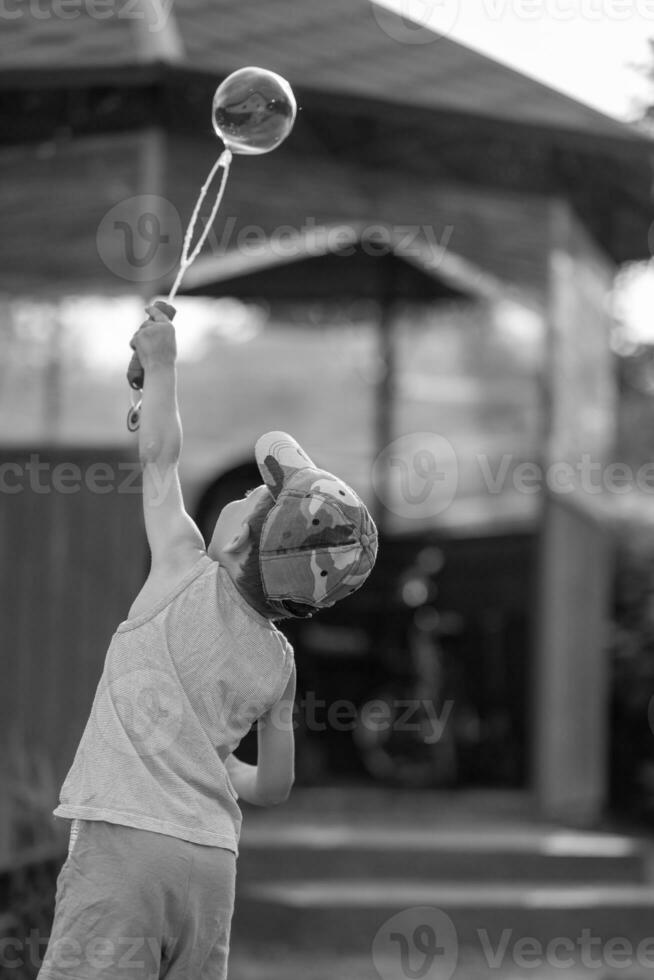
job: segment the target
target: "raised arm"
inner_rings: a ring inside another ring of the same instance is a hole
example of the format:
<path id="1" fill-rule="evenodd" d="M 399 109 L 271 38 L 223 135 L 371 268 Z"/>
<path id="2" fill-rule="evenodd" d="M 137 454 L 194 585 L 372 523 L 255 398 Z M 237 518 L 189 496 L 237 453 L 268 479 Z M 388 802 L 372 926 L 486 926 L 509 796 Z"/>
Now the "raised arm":
<path id="1" fill-rule="evenodd" d="M 141 361 L 145 373 L 139 434 L 139 456 L 143 472 L 143 501 L 145 526 L 152 557 L 152 567 L 182 565 L 204 550 L 204 542 L 198 528 L 185 510 L 178 472 L 178 463 L 182 446 L 182 430 L 176 395 L 176 351 L 175 328 L 166 315 L 155 306 L 146 308 L 152 319 L 143 324 L 131 342 Z"/>
<path id="2" fill-rule="evenodd" d="M 294 781 L 294 741 L 293 712 L 296 684 L 296 672 L 295 664 L 283 695 L 273 708 L 258 721 L 258 757 L 256 765 L 247 765 L 231 754 L 225 763 L 233 786 L 239 796 L 248 803 L 261 806 L 270 806 L 280 804 L 288 798 Z"/>

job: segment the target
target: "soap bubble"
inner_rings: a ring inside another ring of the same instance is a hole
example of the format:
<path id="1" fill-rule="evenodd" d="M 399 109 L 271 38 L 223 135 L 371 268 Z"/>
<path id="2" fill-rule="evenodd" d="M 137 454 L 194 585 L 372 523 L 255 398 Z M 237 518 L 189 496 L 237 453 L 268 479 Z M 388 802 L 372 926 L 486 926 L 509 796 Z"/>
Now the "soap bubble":
<path id="1" fill-rule="evenodd" d="M 216 91 L 213 102 L 212 115 L 214 129 L 229 150 L 236 153 L 253 155 L 267 153 L 279 146 L 292 130 L 297 110 L 296 102 L 290 84 L 276 73 L 255 67 L 247 67 L 234 72 L 225 79 Z"/>

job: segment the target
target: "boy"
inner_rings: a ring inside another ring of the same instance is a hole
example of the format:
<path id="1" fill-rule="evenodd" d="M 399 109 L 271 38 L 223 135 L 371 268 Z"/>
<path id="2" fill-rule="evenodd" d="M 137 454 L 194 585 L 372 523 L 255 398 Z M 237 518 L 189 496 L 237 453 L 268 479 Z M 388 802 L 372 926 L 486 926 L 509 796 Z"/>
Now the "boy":
<path id="1" fill-rule="evenodd" d="M 174 326 L 156 306 L 147 308 L 151 317 L 131 339 L 145 372 L 139 440 L 145 523 L 152 559 L 148 579 L 113 636 L 86 727 L 54 814 L 72 820 L 69 854 L 58 877 L 54 925 L 39 977 L 43 980 L 204 980 L 226 978 L 241 813 L 237 801 L 274 806 L 287 798 L 294 780 L 293 707 L 296 679 L 293 650 L 274 622 L 288 617 L 309 615 L 361 587 L 375 563 L 377 531 L 363 503 L 341 480 L 317 468 L 289 435 L 273 431 L 259 438 L 254 451 L 264 484 L 222 509 L 208 548 L 184 508 L 177 470 L 182 438 L 176 395 L 176 348 Z M 232 754 L 256 720 L 258 724 L 258 761 L 252 767 Z"/>

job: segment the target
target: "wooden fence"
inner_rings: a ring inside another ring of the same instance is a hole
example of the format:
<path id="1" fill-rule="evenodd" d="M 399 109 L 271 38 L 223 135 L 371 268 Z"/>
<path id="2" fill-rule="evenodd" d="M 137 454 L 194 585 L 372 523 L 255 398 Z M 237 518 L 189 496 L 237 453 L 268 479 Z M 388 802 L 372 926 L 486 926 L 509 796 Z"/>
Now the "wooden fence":
<path id="1" fill-rule="evenodd" d="M 2 747 L 0 802 L 0 855 L 5 857 L 44 841 L 60 822 L 51 816 L 62 780 L 70 766 L 89 711 L 110 639 L 118 623 L 123 619 L 146 574 L 148 555 L 142 517 L 138 459 L 127 449 L 33 448 L 0 448 L 0 735 Z"/>

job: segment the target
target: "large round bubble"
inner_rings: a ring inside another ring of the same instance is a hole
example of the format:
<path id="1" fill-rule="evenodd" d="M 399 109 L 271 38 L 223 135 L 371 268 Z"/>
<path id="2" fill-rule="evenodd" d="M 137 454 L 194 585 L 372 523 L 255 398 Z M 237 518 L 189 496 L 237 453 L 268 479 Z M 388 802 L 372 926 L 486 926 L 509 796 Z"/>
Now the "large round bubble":
<path id="1" fill-rule="evenodd" d="M 234 72 L 225 79 L 216 91 L 213 102 L 212 117 L 214 129 L 229 150 L 242 154 L 261 154 L 269 152 L 279 146 L 292 130 L 297 110 L 296 102 L 290 84 L 277 73 L 254 67 L 247 67 Z"/>

